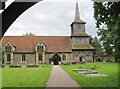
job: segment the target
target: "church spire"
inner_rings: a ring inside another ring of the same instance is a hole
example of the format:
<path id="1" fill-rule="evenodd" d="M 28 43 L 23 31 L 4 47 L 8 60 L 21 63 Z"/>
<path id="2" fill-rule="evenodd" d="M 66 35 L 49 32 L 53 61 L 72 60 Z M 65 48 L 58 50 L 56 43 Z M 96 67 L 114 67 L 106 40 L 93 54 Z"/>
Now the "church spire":
<path id="1" fill-rule="evenodd" d="M 77 0 L 76 0 L 76 4 L 75 17 L 74 22 L 85 22 L 80 19 L 79 8 Z"/>
<path id="2" fill-rule="evenodd" d="M 77 0 L 76 1 L 76 7 L 75 16 L 75 20 L 73 21 L 78 22 L 80 21 L 80 17 L 79 12 L 78 4 Z"/>

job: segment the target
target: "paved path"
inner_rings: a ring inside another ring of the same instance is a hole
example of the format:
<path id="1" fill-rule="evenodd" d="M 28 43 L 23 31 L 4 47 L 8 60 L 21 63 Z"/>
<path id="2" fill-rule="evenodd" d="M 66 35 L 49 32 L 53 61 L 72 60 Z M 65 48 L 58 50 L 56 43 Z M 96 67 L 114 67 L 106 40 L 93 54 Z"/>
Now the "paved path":
<path id="1" fill-rule="evenodd" d="M 71 89 L 72 88 L 76 89 L 77 88 L 78 89 L 80 89 L 79 83 L 78 85 L 77 82 L 72 79 L 59 65 L 54 65 L 53 67 L 50 75 L 47 83 L 46 84 L 46 88 L 50 87 L 48 88 L 53 87 L 69 87 Z M 76 88 L 75 88 L 75 87 L 76 87 Z"/>

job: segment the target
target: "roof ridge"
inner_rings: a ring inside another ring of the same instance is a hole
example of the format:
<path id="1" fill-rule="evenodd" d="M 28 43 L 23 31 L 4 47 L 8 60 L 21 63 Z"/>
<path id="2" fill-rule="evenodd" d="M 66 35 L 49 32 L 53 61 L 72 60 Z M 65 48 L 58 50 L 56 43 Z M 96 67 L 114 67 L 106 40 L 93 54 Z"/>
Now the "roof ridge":
<path id="1" fill-rule="evenodd" d="M 2 36 L 5 37 L 71 37 L 69 36 Z"/>

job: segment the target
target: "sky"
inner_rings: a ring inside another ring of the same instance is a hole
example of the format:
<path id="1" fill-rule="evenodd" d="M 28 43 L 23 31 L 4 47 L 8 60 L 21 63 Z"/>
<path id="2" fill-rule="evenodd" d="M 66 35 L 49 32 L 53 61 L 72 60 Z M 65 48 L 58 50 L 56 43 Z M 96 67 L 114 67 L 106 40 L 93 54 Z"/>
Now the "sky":
<path id="1" fill-rule="evenodd" d="M 24 14 L 21 14 L 17 20 L 10 26 L 8 30 L 5 34 L 5 36 L 21 36 L 25 33 L 33 32 L 36 36 L 70 36 L 71 34 L 71 30 L 70 26 L 73 21 L 74 21 L 75 15 L 75 10 L 76 0 L 43 0 L 34 5 L 23 13 Z M 90 0 L 78 0 L 80 16 L 81 19 L 86 22 L 86 33 L 89 35 L 94 36 L 92 37 L 97 36 L 96 28 L 95 27 L 95 21 L 93 15 L 94 12 L 93 7 L 93 2 Z"/>

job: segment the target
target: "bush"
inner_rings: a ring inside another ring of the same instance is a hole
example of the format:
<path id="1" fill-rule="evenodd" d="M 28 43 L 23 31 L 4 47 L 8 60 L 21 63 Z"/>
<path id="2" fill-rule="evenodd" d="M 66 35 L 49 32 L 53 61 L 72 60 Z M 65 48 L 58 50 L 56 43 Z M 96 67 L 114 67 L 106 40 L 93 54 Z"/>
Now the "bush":
<path id="1" fill-rule="evenodd" d="M 20 65 L 9 65 L 9 68 L 20 68 L 22 66 Z"/>
<path id="2" fill-rule="evenodd" d="M 27 69 L 29 67 L 39 67 L 39 65 L 27 65 Z"/>
<path id="3" fill-rule="evenodd" d="M 69 62 L 62 62 L 63 65 L 69 65 Z"/>

